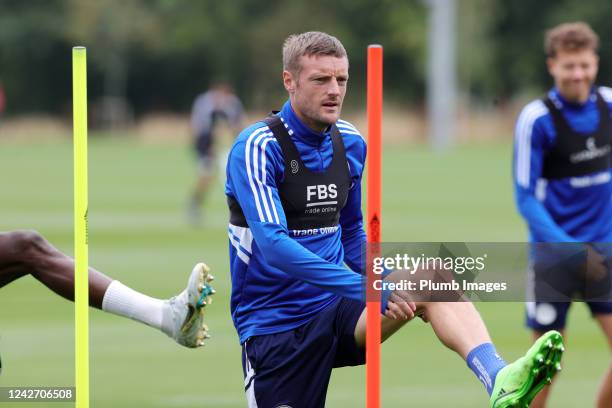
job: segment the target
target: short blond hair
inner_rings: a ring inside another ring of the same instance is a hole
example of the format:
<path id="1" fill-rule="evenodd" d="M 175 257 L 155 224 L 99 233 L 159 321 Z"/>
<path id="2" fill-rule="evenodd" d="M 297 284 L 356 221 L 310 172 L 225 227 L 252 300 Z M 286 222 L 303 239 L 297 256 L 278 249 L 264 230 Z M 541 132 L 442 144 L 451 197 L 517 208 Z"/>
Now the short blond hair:
<path id="1" fill-rule="evenodd" d="M 315 31 L 311 31 L 303 33 L 290 35 L 284 42 L 282 51 L 283 57 L 283 69 L 293 73 L 299 73 L 301 67 L 299 61 L 300 57 L 304 56 L 319 55 L 323 55 L 332 56 L 340 58 L 344 57 L 348 58 L 347 53 L 343 45 L 337 38 L 326 33 Z"/>
<path id="2" fill-rule="evenodd" d="M 574 22 L 561 24 L 547 31 L 545 36 L 544 49 L 548 57 L 554 58 L 559 51 L 567 51 L 572 52 L 586 49 L 590 49 L 597 53 L 599 46 L 599 38 L 589 25 L 583 22 Z"/>

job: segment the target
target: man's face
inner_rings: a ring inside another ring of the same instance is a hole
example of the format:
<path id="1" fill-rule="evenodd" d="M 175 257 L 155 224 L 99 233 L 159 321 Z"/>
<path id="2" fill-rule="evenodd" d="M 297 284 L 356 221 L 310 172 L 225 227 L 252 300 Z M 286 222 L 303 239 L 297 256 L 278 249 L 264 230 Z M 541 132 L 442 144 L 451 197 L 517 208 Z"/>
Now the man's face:
<path id="1" fill-rule="evenodd" d="M 587 100 L 598 71 L 598 57 L 592 49 L 584 49 L 576 51 L 566 51 L 560 50 L 555 57 L 548 58 L 547 63 L 549 72 L 554 79 L 556 87 L 558 88 L 562 96 L 569 101 L 582 103 Z"/>
<path id="2" fill-rule="evenodd" d="M 346 57 L 339 58 L 334 56 L 319 55 L 301 56 L 299 62 L 301 67 L 299 74 L 283 70 L 283 79 L 285 87 L 289 94 L 293 110 L 304 123 L 315 131 L 322 131 L 339 119 L 348 79 L 348 61 Z"/>

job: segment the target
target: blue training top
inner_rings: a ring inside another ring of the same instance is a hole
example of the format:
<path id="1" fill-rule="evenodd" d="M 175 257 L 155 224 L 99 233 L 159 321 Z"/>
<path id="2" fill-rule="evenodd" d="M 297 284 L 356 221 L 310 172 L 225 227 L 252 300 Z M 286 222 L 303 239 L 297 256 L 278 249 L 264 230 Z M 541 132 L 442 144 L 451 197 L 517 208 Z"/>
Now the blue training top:
<path id="1" fill-rule="evenodd" d="M 229 224 L 229 249 L 232 284 L 231 303 L 232 318 L 242 344 L 251 336 L 277 333 L 293 329 L 308 322 L 340 296 L 361 301 L 365 300 L 363 271 L 362 246 L 366 241 L 361 212 L 361 180 L 366 154 L 366 144 L 357 129 L 348 122 L 340 120 L 336 123 L 344 144 L 352 182 L 347 201 L 340 215 L 340 228 L 327 228 L 319 230 L 289 231 L 277 188 L 284 178 L 284 160 L 281 147 L 265 123 L 258 122 L 242 131 L 234 143 L 228 159 L 225 193 L 239 202 L 249 228 Z M 279 114 L 306 167 L 313 171 L 324 171 L 331 163 L 333 150 L 330 132 L 317 133 L 301 122 L 287 100 Z"/>
<path id="2" fill-rule="evenodd" d="M 612 242 L 612 185 L 610 168 L 578 177 L 555 178 L 547 180 L 542 177 L 543 160 L 555 144 L 557 134 L 551 113 L 541 100 L 535 100 L 528 104 L 519 115 L 515 131 L 513 169 L 516 201 L 519 211 L 528 223 L 530 242 Z M 600 123 L 594 88 L 585 104 L 570 103 L 561 96 L 555 87 L 547 95 L 560 110 L 563 116 L 571 128 L 577 133 L 587 135 L 596 131 Z M 597 90 L 606 103 L 609 112 L 612 112 L 612 88 L 600 87 Z"/>

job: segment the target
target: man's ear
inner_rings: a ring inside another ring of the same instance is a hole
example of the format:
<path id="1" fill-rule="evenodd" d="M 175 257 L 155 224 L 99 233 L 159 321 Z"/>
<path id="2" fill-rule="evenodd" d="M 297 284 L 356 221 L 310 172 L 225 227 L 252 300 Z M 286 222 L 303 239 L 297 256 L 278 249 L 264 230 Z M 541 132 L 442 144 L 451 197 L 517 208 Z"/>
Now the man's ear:
<path id="1" fill-rule="evenodd" d="M 293 75 L 290 71 L 284 70 L 282 74 L 283 78 L 283 83 L 285 88 L 289 94 L 291 94 L 295 91 L 296 81 Z"/>
<path id="2" fill-rule="evenodd" d="M 547 69 L 549 74 L 554 77 L 553 73 L 556 60 L 554 57 L 548 57 L 546 60 Z"/>

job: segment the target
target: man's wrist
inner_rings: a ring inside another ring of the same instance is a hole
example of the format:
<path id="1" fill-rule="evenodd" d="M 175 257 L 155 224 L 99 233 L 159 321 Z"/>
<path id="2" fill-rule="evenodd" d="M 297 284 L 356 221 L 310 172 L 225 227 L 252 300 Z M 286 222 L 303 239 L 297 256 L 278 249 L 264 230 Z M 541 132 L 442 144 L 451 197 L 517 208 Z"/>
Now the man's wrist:
<path id="1" fill-rule="evenodd" d="M 381 314 L 384 314 L 387 308 L 389 299 L 391 295 L 392 291 L 387 289 L 380 290 L 381 294 Z"/>

